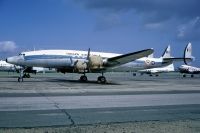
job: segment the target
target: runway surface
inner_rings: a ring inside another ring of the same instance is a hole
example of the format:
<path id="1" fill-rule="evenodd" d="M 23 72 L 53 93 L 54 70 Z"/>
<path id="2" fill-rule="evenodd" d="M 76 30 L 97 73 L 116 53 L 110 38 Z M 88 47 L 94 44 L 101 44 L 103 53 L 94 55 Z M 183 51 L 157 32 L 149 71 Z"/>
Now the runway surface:
<path id="1" fill-rule="evenodd" d="M 55 126 L 72 126 L 105 123 L 119 123 L 141 121 L 163 121 L 186 120 L 193 120 L 200 121 L 200 77 L 192 78 L 182 78 L 179 74 L 163 75 L 159 77 L 138 76 L 134 77 L 129 73 L 109 73 L 106 75 L 109 80 L 108 84 L 103 85 L 96 83 L 95 79 L 98 75 L 92 74 L 87 77 L 93 80 L 86 83 L 82 83 L 77 80 L 79 75 L 64 76 L 57 74 L 48 74 L 44 75 L 40 74 L 33 77 L 34 78 L 27 79 L 22 83 L 18 83 L 16 80 L 16 76 L 11 74 L 6 76 L 5 72 L 0 78 L 0 127 L 32 127 Z"/>

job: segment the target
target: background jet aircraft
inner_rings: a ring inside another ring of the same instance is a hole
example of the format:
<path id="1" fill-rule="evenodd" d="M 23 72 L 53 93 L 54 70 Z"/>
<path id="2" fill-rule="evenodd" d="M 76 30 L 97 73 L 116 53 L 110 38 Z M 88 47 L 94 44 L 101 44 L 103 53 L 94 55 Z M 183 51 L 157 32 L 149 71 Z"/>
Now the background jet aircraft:
<path id="1" fill-rule="evenodd" d="M 102 73 L 102 76 L 99 76 L 97 80 L 98 81 L 102 83 L 106 83 L 106 79 L 103 75 L 103 73 L 114 67 L 122 65 L 135 60 L 149 55 L 153 53 L 153 49 L 148 49 L 131 53 L 121 55 L 121 54 L 110 53 L 96 52 L 90 52 L 90 48 L 88 51 L 65 50 L 44 50 L 34 51 L 24 52 L 17 56 L 7 58 L 6 61 L 13 64 L 23 66 L 24 68 L 25 69 L 20 69 L 20 76 L 17 81 L 23 81 L 23 77 L 24 71 L 27 67 L 39 67 L 52 68 L 56 68 L 57 70 L 58 71 L 63 73 L 67 72 L 80 73 L 84 74 L 80 78 L 81 81 L 87 81 L 87 77 L 85 73 L 89 72 L 98 73 Z"/>
<path id="2" fill-rule="evenodd" d="M 157 74 L 162 73 L 174 72 L 175 71 L 173 63 L 169 65 L 164 67 L 155 68 L 142 70 L 137 71 L 142 74 L 141 75 L 145 74 L 149 74 L 151 76 L 155 75 L 156 76 L 160 76 Z"/>
<path id="3" fill-rule="evenodd" d="M 187 65 L 181 65 L 179 68 L 180 73 L 183 73 L 183 77 L 186 77 L 186 74 L 191 74 L 191 77 L 194 77 L 194 74 L 200 74 L 200 68 Z"/>

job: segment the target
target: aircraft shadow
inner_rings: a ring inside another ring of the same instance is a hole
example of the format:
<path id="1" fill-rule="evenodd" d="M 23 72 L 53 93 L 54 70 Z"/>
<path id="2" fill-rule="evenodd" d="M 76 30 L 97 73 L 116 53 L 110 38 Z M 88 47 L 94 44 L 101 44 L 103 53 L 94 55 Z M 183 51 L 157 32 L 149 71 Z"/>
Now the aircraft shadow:
<path id="1" fill-rule="evenodd" d="M 107 83 L 100 83 L 96 81 L 92 80 L 89 80 L 85 82 L 79 80 L 75 80 L 63 79 L 48 79 L 45 81 L 52 82 L 62 82 L 66 83 L 67 82 L 71 83 L 84 84 L 91 84 L 106 85 L 121 85 L 121 84 L 113 82 L 108 81 Z"/>

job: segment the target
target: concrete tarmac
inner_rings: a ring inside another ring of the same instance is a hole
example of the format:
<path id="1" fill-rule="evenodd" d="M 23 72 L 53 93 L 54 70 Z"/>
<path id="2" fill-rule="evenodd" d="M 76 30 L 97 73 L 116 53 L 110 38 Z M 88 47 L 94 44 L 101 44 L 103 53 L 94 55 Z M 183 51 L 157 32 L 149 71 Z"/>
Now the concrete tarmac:
<path id="1" fill-rule="evenodd" d="M 159 77 L 139 76 L 134 77 L 129 73 L 109 73 L 105 74 L 108 80 L 108 84 L 98 84 L 95 80 L 99 74 L 88 74 L 88 78 L 91 80 L 86 83 L 82 83 L 76 79 L 81 75 L 75 74 L 64 75 L 60 74 L 42 74 L 34 75 L 29 79 L 24 79 L 24 83 L 17 83 L 17 74 L 0 73 L 0 128 L 21 127 L 33 127 L 66 126 L 72 126 L 72 127 L 80 125 L 115 123 L 120 123 L 144 121 L 168 121 L 191 120 L 200 121 L 200 79 L 197 75 L 195 78 L 182 78 L 180 74 L 163 74 Z"/>

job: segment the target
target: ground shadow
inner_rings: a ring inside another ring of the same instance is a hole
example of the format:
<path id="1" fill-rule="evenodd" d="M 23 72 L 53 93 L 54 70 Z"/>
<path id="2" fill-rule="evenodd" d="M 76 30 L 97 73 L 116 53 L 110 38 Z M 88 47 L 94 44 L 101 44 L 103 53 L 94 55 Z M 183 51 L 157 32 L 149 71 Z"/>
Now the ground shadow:
<path id="1" fill-rule="evenodd" d="M 106 85 L 121 85 L 121 84 L 110 81 L 109 81 L 105 83 L 100 83 L 96 81 L 92 80 L 89 80 L 84 82 L 79 80 L 75 80 L 63 79 L 47 79 L 44 81 L 51 82 L 66 82 L 64 83 L 69 82 L 70 83 L 85 84 L 91 84 Z"/>

